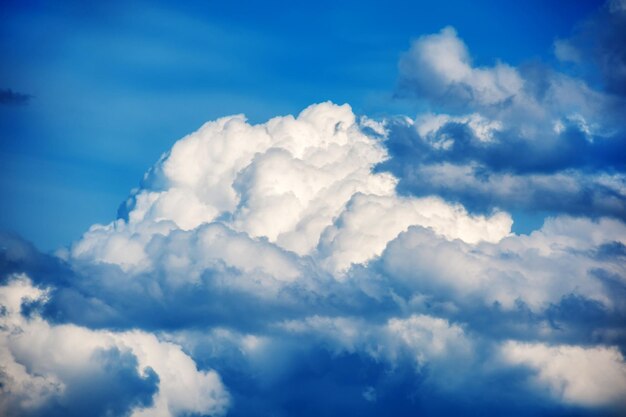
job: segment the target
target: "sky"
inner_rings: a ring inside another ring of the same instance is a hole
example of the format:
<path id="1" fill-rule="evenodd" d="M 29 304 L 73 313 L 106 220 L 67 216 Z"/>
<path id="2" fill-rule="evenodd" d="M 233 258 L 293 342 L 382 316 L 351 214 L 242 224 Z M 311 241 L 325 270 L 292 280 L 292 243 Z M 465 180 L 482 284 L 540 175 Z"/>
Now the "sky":
<path id="1" fill-rule="evenodd" d="M 471 3 L 457 1 L 315 2 L 124 2 L 4 1 L 0 7 L 0 326 L 0 414 L 10 416 L 296 416 L 343 415 L 620 416 L 626 412 L 626 6 L 625 0 L 503 2 L 482 0 Z"/>
<path id="2" fill-rule="evenodd" d="M 481 1 L 469 11 L 463 2 L 318 2 L 314 8 L 286 2 L 201 2 L 183 7 L 176 2 L 105 2 L 86 2 L 7 1 L 0 10 L 3 23 L 0 34 L 0 56 L 5 64 L 0 67 L 0 89 L 25 96 L 20 105 L 0 105 L 0 198 L 11 203 L 3 203 L 0 227 L 20 234 L 47 252 L 75 241 L 91 224 L 108 222 L 130 189 L 137 187 L 143 171 L 177 140 L 210 120 L 226 115 L 244 113 L 252 122 L 262 122 L 276 115 L 296 114 L 310 104 L 330 100 L 338 104 L 349 103 L 358 114 L 379 117 L 403 114 L 413 117 L 428 104 L 394 98 L 399 57 L 417 37 L 452 25 L 472 48 L 472 58 L 477 65 L 491 65 L 498 60 L 516 65 L 539 60 L 554 63 L 553 41 L 570 36 L 578 23 L 598 8 L 601 2 L 530 1 L 507 4 L 496 1 Z"/>

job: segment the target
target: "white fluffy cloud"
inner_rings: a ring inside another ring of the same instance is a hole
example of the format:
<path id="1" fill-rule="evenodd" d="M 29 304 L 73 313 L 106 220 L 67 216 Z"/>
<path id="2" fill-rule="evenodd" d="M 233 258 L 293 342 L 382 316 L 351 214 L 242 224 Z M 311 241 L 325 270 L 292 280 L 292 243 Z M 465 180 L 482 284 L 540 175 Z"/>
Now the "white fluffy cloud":
<path id="1" fill-rule="evenodd" d="M 624 100 L 608 91 L 595 90 L 583 80 L 537 63 L 527 63 L 516 68 L 500 62 L 487 66 L 473 66 L 469 49 L 453 28 L 447 27 L 438 33 L 419 37 L 401 58 L 398 91 L 445 113 L 418 115 L 415 120 L 397 119 L 392 123 L 389 138 L 392 159 L 385 165 L 399 177 L 399 188 L 417 195 L 435 194 L 462 203 L 472 210 L 487 211 L 495 208 L 518 211 L 563 213 L 573 215 L 610 216 L 623 219 L 626 214 L 626 200 L 623 157 L 625 132 L 623 124 Z M 592 35 L 608 50 L 597 52 L 598 56 L 605 55 L 600 65 L 605 66 L 614 90 L 620 90 L 618 65 L 607 64 L 621 59 L 619 40 L 622 14 L 611 12 L 605 34 Z M 555 43 L 555 52 L 563 61 L 576 61 L 581 59 L 572 42 L 561 40 Z M 603 33 L 601 22 L 595 22 L 588 30 Z M 603 7 L 600 17 L 613 5 Z"/>
<path id="2" fill-rule="evenodd" d="M 103 416 L 159 417 L 200 415 L 457 415 L 471 413 L 485 415 L 622 415 L 626 409 L 626 179 L 624 161 L 623 0 L 608 2 L 582 35 L 554 42 L 554 54 L 570 68 L 596 59 L 605 90 L 535 62 L 515 67 L 500 61 L 478 65 L 453 27 L 416 39 L 399 61 L 398 95 L 418 99 L 427 113 L 378 121 L 355 115 L 350 107 L 328 102 L 309 106 L 296 116 L 281 116 L 259 124 L 250 124 L 242 114 L 210 121 L 174 144 L 149 170 L 110 224 L 92 226 L 78 241 L 55 257 L 42 254 L 18 239 L 0 234 L 0 414 L 10 416 Z M 541 228 L 525 236 L 512 233 L 513 218 L 507 211 L 533 215 L 551 213 Z"/>
<path id="3" fill-rule="evenodd" d="M 626 225 L 616 220 L 604 219 L 598 222 L 564 217 L 545 221 L 543 228 L 528 235 L 513 235 L 496 243 L 482 242 L 474 246 L 461 241 L 446 241 L 421 228 L 412 228 L 390 243 L 382 258 L 385 273 L 390 275 L 412 287 L 418 292 L 439 294 L 461 304 L 474 303 L 477 299 L 489 306 L 496 302 L 506 309 L 514 309 L 518 300 L 539 311 L 570 294 L 579 294 L 604 304 L 611 308 L 622 308 L 614 299 L 609 288 L 593 275 L 593 271 L 603 268 L 618 277 L 626 276 L 623 265 L 606 262 L 593 256 L 593 251 L 601 245 L 616 242 L 626 244 Z"/>
<path id="4" fill-rule="evenodd" d="M 27 276 L 14 276 L 5 286 L 0 287 L 0 304 L 4 313 L 1 318 L 0 337 L 0 356 L 2 365 L 0 399 L 0 411 L 5 415 L 43 415 L 51 404 L 59 404 L 69 410 L 74 410 L 85 395 L 94 402 L 110 400 L 111 404 L 100 405 L 104 411 L 99 410 L 97 404 L 88 404 L 89 409 L 83 412 L 126 414 L 126 410 L 116 408 L 115 402 L 120 399 L 106 397 L 107 384 L 112 382 L 106 379 L 108 373 L 122 362 L 116 356 L 111 364 L 106 361 L 106 353 L 114 351 L 132 358 L 130 372 L 137 374 L 136 380 L 148 378 L 156 390 L 151 401 L 130 401 L 127 405 L 132 406 L 132 417 L 151 416 L 167 417 L 195 413 L 214 415 L 223 415 L 229 406 L 229 395 L 216 372 L 198 370 L 194 361 L 175 344 L 160 341 L 152 334 L 139 331 L 118 332 L 93 330 L 69 324 L 61 325 L 50 324 L 37 315 L 26 318 L 21 313 L 24 303 L 44 302 L 47 292 L 33 286 Z M 149 390 L 140 394 L 153 396 Z"/>
<path id="5" fill-rule="evenodd" d="M 297 272 L 278 248 L 304 255 L 319 256 L 330 272 L 342 272 L 355 263 L 363 263 L 380 254 L 388 242 L 412 225 L 429 227 L 449 239 L 461 239 L 468 242 L 496 241 L 510 233 L 511 218 L 503 212 L 490 217 L 472 216 L 463 209 L 436 198 L 399 198 L 395 193 L 396 179 L 389 174 L 372 172 L 373 167 L 388 157 L 379 138 L 365 134 L 348 105 L 338 106 L 327 102 L 306 108 L 298 117 L 278 117 L 259 125 L 249 125 L 242 116 L 227 117 L 204 125 L 201 129 L 177 142 L 146 175 L 143 186 L 129 199 L 127 220 L 120 219 L 106 226 L 95 225 L 73 246 L 71 254 L 74 259 L 117 264 L 127 271 L 149 270 L 159 258 L 148 255 L 153 237 L 167 235 L 176 230 L 189 231 L 214 221 L 221 224 L 203 229 L 203 237 L 220 228 L 219 243 L 225 247 L 210 246 L 195 261 L 207 263 L 209 259 L 219 259 L 228 265 L 248 272 L 254 269 L 262 269 L 281 279 L 293 279 Z M 199 238 L 191 246 L 202 246 L 211 239 Z M 170 244 L 169 258 L 178 251 Z M 266 251 L 264 256 L 251 255 L 258 250 Z M 190 245 L 181 237 L 176 239 L 182 245 Z M 175 262 L 189 262 L 184 255 Z M 263 242 L 269 242 L 279 247 L 273 249 Z M 365 120 L 370 130 L 372 122 Z"/>
<path id="6" fill-rule="evenodd" d="M 515 69 L 505 64 L 499 63 L 490 68 L 473 68 L 467 47 L 457 36 L 456 31 L 451 27 L 446 27 L 436 34 L 423 36 L 414 41 L 410 49 L 402 58 L 399 65 L 400 73 L 404 83 L 442 99 L 452 98 L 481 106 L 488 106 L 500 104 L 513 98 L 522 91 L 523 80 Z"/>
<path id="7" fill-rule="evenodd" d="M 615 405 L 623 407 L 626 402 L 626 363 L 623 356 L 617 348 L 609 347 L 552 346 L 528 343 L 508 342 L 502 346 L 501 353 L 505 361 L 511 364 L 530 367 L 535 373 L 534 382 L 540 390 L 547 388 L 552 395 L 566 402 L 586 406 L 598 406 Z"/>
<path id="8" fill-rule="evenodd" d="M 509 234 L 512 222 L 508 214 L 500 212 L 489 217 L 469 215 L 462 206 L 449 204 L 438 198 L 408 198 L 355 195 L 344 211 L 338 218 L 336 224 L 326 229 L 322 235 L 319 247 L 323 263 L 330 271 L 343 271 L 353 264 L 366 262 L 376 256 L 380 255 L 390 241 L 413 225 L 430 228 L 438 234 L 449 240 L 459 239 L 469 243 L 476 243 L 480 241 L 496 242 Z"/>
<path id="9" fill-rule="evenodd" d="M 621 264 L 595 255 L 602 245 L 625 245 L 626 225 L 611 219 L 589 220 L 561 216 L 547 221 L 542 228 L 528 236 L 511 234 L 512 216 L 499 210 L 487 215 L 472 215 L 462 205 L 448 203 L 443 198 L 400 196 L 396 191 L 397 178 L 373 170 L 389 157 L 383 145 L 388 133 L 384 126 L 368 119 L 358 121 L 349 107 L 324 103 L 306 108 L 298 117 L 277 117 L 264 124 L 249 125 L 242 116 L 223 118 L 178 141 L 148 173 L 126 204 L 127 215 L 107 225 L 94 225 L 70 250 L 67 259 L 76 265 L 119 265 L 129 280 L 159 302 L 172 307 L 188 286 L 231 294 L 224 300 L 206 299 L 206 303 L 229 303 L 206 312 L 225 311 L 229 322 L 263 323 L 263 327 L 246 333 L 218 323 L 206 333 L 173 333 L 168 337 L 192 351 L 209 349 L 217 360 L 224 360 L 239 372 L 261 375 L 266 385 L 288 377 L 290 364 L 302 350 L 324 345 L 336 355 L 357 354 L 390 364 L 409 359 L 417 373 L 429 369 L 428 380 L 440 389 L 451 389 L 492 372 L 480 364 L 480 349 L 500 343 L 464 330 L 472 321 L 456 323 L 424 312 L 424 306 L 432 302 L 443 316 L 468 310 L 496 308 L 504 312 L 516 312 L 521 303 L 539 316 L 572 294 L 598 303 L 609 311 L 622 311 L 625 307 L 596 272 L 620 281 L 626 274 Z M 479 89 L 475 99 L 488 106 L 513 91 L 499 89 L 496 75 L 469 67 L 464 48 L 448 30 L 415 46 L 430 51 L 423 43 L 447 44 L 463 58 L 441 68 L 453 74 L 445 80 Z M 476 113 L 467 116 L 425 115 L 408 124 L 435 149 L 448 150 L 440 129 L 451 123 L 468 126 L 479 141 L 489 146 L 503 129 L 503 124 Z M 405 315 L 392 315 L 373 323 L 350 312 L 362 293 L 379 301 L 390 298 Z M 143 332 L 116 335 L 132 353 L 151 340 L 158 346 L 179 349 Z M 452 176 L 439 174 L 437 169 L 452 170 L 460 180 L 466 177 L 457 165 L 431 165 L 413 173 L 436 183 Z M 485 192 L 516 193 L 524 187 L 515 177 L 502 173 L 497 184 L 485 183 Z M 557 398 L 590 406 L 614 404 L 613 394 L 589 402 L 575 390 Z M 272 311 L 271 318 L 240 319 L 227 312 L 248 311 L 235 305 L 255 300 L 251 312 Z M 163 381 L 154 408 L 168 410 L 182 394 L 173 391 L 165 401 L 166 385 Z M 548 340 L 556 334 L 544 317 L 537 325 L 535 335 Z M 523 361 L 509 357 L 497 366 L 510 367 L 524 363 L 532 367 L 532 350 Z M 101 284 L 115 294 L 124 280 L 117 279 Z M 193 385 L 213 374 L 191 373 L 187 383 Z M 314 345 L 295 348 L 292 337 L 310 339 Z M 227 395 L 215 387 L 217 403 L 225 407 Z M 372 399 L 376 388 L 365 386 L 363 390 Z M 538 176 L 533 181 L 549 186 L 551 182 Z M 242 356 L 231 364 L 233 349 Z M 148 359 L 135 352 L 141 365 Z"/>
<path id="10" fill-rule="evenodd" d="M 94 225 L 63 257 L 77 277 L 74 283 L 91 315 L 106 323 L 108 317 L 126 317 L 121 323 L 167 324 L 165 332 L 93 330 L 71 324 L 50 324 L 34 311 L 28 318 L 19 313 L 26 297 L 43 304 L 47 295 L 67 317 L 77 317 L 67 305 L 67 292 L 43 293 L 22 277 L 0 291 L 6 309 L 1 350 L 6 391 L 0 402 L 5 414 L 44 413 L 53 403 L 72 411 L 70 402 L 87 386 L 93 388 L 111 415 L 128 409 L 133 417 L 182 415 L 193 413 L 221 415 L 243 403 L 238 412 L 257 405 L 255 394 L 277 390 L 301 372 L 308 376 L 305 358 L 323 361 L 322 349 L 335 358 L 352 357 L 376 367 L 383 376 L 353 380 L 358 400 L 374 404 L 396 400 L 393 379 L 426 385 L 428 389 L 459 397 L 523 366 L 537 371 L 535 383 L 549 388 L 557 402 L 593 407 L 624 407 L 616 398 L 625 393 L 623 371 L 597 373 L 581 368 L 595 385 L 591 391 L 566 368 L 571 363 L 598 360 L 607 368 L 624 363 L 611 343 L 621 343 L 619 326 L 609 325 L 593 334 L 607 343 L 583 348 L 574 345 L 555 351 L 551 345 L 565 337 L 547 315 L 571 295 L 590 302 L 605 314 L 620 318 L 626 308 L 615 289 L 626 284 L 620 249 L 626 244 L 626 227 L 620 220 L 555 217 L 529 236 L 511 234 L 512 217 L 499 209 L 480 216 L 438 196 L 416 197 L 397 193 L 398 178 L 374 168 L 388 160 L 389 125 L 356 118 L 349 107 L 324 103 L 307 108 L 297 117 L 280 117 L 252 126 L 240 115 L 211 122 L 176 143 L 154 166 L 128 200 L 122 217 L 107 225 Z M 495 195 L 524 193 L 527 185 L 549 192 L 579 184 L 566 176 L 549 178 L 502 173 L 490 179 L 477 180 L 474 166 L 438 162 L 410 172 L 435 185 L 455 179 L 457 187 L 480 188 Z M 449 125 L 466 126 L 483 147 L 498 142 L 506 123 L 475 112 L 467 116 L 425 115 L 405 124 L 426 141 L 425 151 L 452 152 L 459 138 Z M 111 385 L 119 373 L 130 383 L 126 402 L 115 404 L 95 388 Z M 481 75 L 477 79 L 493 84 L 475 97 L 486 107 L 498 96 L 497 82 Z M 501 336 L 495 337 L 476 318 L 478 314 L 496 314 Z M 567 335 L 586 333 L 584 325 L 565 324 Z M 468 74 L 460 81 L 478 89 L 479 82 Z M 594 180 L 615 183 L 615 176 L 600 175 Z M 331 381 L 313 376 L 310 382 L 324 386 Z M 459 46 L 447 31 L 440 40 Z M 205 368 L 214 364 L 228 384 L 228 391 L 217 372 Z M 521 311 L 533 318 L 517 323 Z M 274 411 L 276 398 L 263 405 Z M 400 369 L 408 370 L 409 376 L 398 376 Z M 486 359 L 499 351 L 500 359 Z"/>
<path id="11" fill-rule="evenodd" d="M 475 126 L 478 120 L 483 127 L 511 130 L 530 140 L 544 136 L 556 124 L 576 120 L 593 130 L 594 134 L 606 135 L 612 132 L 605 127 L 607 122 L 620 124 L 619 116 L 615 119 L 612 109 L 614 102 L 610 96 L 592 89 L 583 81 L 555 71 L 529 66 L 525 68 L 516 68 L 500 61 L 491 66 L 473 67 L 470 52 L 453 27 L 446 27 L 438 33 L 423 36 L 414 41 L 409 49 L 401 58 L 399 64 L 399 93 L 413 95 L 420 99 L 447 107 L 455 113 L 468 113 L 454 121 L 458 122 L 465 118 Z M 558 41 L 556 50 L 563 59 L 573 59 L 566 43 Z"/>

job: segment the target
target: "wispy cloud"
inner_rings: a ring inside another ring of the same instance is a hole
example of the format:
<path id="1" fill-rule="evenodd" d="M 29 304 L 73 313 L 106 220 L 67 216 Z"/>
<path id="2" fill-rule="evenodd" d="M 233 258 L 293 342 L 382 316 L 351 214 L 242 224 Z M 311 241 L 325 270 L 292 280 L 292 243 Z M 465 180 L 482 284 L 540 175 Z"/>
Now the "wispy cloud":
<path id="1" fill-rule="evenodd" d="M 31 95 L 17 92 L 10 89 L 0 89 L 0 104 L 7 105 L 23 105 L 28 104 L 32 97 Z"/>

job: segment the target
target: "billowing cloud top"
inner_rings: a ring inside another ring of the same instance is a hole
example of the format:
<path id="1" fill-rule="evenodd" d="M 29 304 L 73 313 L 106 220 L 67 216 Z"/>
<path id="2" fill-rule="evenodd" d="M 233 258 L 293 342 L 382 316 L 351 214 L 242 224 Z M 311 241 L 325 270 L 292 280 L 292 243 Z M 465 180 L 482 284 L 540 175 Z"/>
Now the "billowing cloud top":
<path id="1" fill-rule="evenodd" d="M 79 241 L 53 255 L 42 254 L 16 236 L 0 235 L 0 414 L 12 416 L 342 415 L 621 415 L 626 409 L 626 196 L 624 154 L 623 98 L 610 82 L 604 90 L 591 88 L 585 81 L 546 68 L 516 68 L 501 62 L 489 67 L 473 67 L 469 49 L 452 27 L 418 38 L 400 61 L 399 93 L 429 102 L 440 112 L 377 121 L 355 115 L 349 106 L 327 102 L 309 106 L 297 116 L 277 117 L 256 126 L 240 115 L 213 120 L 174 144 L 146 174 L 110 224 L 92 226 Z M 513 234 L 510 211 L 550 214 L 541 227 L 529 234 Z M 578 38 L 556 43 L 559 57 L 584 57 Z M 623 18 L 618 2 L 610 2 L 599 17 Z"/>
<path id="2" fill-rule="evenodd" d="M 511 218 L 502 212 L 488 218 L 469 215 L 463 207 L 448 204 L 437 198 L 400 198 L 395 195 L 396 178 L 387 173 L 372 173 L 373 167 L 389 158 L 379 139 L 365 134 L 348 105 L 338 106 L 331 103 L 323 103 L 306 108 L 298 117 L 277 117 L 261 125 L 249 125 L 243 116 L 226 117 L 206 124 L 198 131 L 178 141 L 145 176 L 143 184 L 122 207 L 122 219 L 105 226 L 94 226 L 72 249 L 72 258 L 117 264 L 126 270 L 151 267 L 151 261 L 144 248 L 157 235 L 168 235 L 172 230 L 191 231 L 202 225 L 217 222 L 231 232 L 241 233 L 241 237 L 232 249 L 212 249 L 223 251 L 217 257 L 243 270 L 260 269 L 282 279 L 292 278 L 297 274 L 280 249 L 314 257 L 332 272 L 344 271 L 353 263 L 363 263 L 380 254 L 388 242 L 413 224 L 431 228 L 440 235 L 473 243 L 484 240 L 495 242 L 510 233 Z M 237 256 L 246 251 L 246 246 L 257 246 L 260 238 L 270 243 L 261 259 L 253 255 L 255 248 L 249 247 L 248 257 Z M 364 118 L 364 122 L 374 134 L 385 135 L 384 127 Z M 206 243 L 215 235 L 214 227 L 207 228 Z"/>

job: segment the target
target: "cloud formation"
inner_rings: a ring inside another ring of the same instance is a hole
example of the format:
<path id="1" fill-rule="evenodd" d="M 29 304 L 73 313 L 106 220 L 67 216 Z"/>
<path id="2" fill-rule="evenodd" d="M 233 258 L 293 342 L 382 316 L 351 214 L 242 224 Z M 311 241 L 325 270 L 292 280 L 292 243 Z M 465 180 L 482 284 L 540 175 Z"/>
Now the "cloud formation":
<path id="1" fill-rule="evenodd" d="M 412 97 L 427 103 L 439 112 L 418 115 L 415 119 L 399 118 L 387 122 L 390 159 L 383 164 L 381 171 L 390 171 L 400 178 L 399 190 L 412 196 L 436 194 L 463 204 L 471 210 L 486 212 L 495 208 L 518 211 L 626 218 L 626 167 L 623 156 L 626 152 L 626 134 L 623 123 L 626 102 L 612 80 L 619 77 L 621 64 L 608 65 L 626 53 L 618 28 L 626 13 L 611 3 L 585 24 L 584 28 L 602 26 L 606 36 L 591 29 L 582 30 L 571 40 L 558 40 L 554 52 L 564 61 L 590 60 L 590 51 L 581 46 L 593 38 L 598 45 L 593 49 L 603 57 L 598 59 L 607 67 L 605 89 L 593 89 L 594 79 L 585 80 L 536 62 L 514 67 L 501 62 L 489 67 L 473 67 L 468 48 L 453 28 L 448 27 L 436 34 L 423 36 L 416 40 L 400 60 L 399 94 Z"/>
<path id="2" fill-rule="evenodd" d="M 625 409 L 626 387 L 626 206 L 623 121 L 618 118 L 623 103 L 615 89 L 593 89 L 588 81 L 537 65 L 515 67 L 499 62 L 489 67 L 474 67 L 468 48 L 452 27 L 418 38 L 400 61 L 400 92 L 428 102 L 439 112 L 381 120 L 357 117 L 349 106 L 327 102 L 309 106 L 296 116 L 281 116 L 259 124 L 248 123 L 242 114 L 220 118 L 177 141 L 149 170 L 110 223 L 93 225 L 78 241 L 50 256 L 15 236 L 0 234 L 0 412 L 9 415 L 185 416 L 190 415 L 462 415 L 622 415 Z M 550 211 L 541 228 L 527 234 L 513 234 L 511 210 Z M 584 54 L 563 40 L 555 50 L 562 60 L 575 61 Z M 601 13 L 622 13 L 614 1 Z"/>
<path id="3" fill-rule="evenodd" d="M 401 88 L 405 88 L 417 95 L 423 95 L 438 102 L 453 104 L 457 102 L 476 107 L 486 107 L 502 105 L 512 100 L 521 92 L 523 85 L 523 80 L 515 69 L 505 64 L 499 63 L 490 68 L 473 68 L 466 45 L 459 39 L 454 28 L 446 27 L 440 33 L 423 36 L 413 43 L 412 47 L 402 58 L 399 64 Z"/>
<path id="4" fill-rule="evenodd" d="M 36 310 L 25 316 L 23 307 L 37 303 L 46 303 L 47 291 L 33 286 L 29 278 L 23 275 L 10 276 L 8 282 L 0 288 L 0 303 L 3 312 L 0 351 L 3 367 L 1 375 L 2 395 L 0 405 L 3 415 L 97 415 L 166 416 L 193 413 L 220 415 L 228 408 L 229 396 L 215 371 L 198 371 L 194 362 L 176 345 L 159 341 L 154 335 L 139 331 L 118 332 L 93 330 L 69 324 L 53 325 L 42 319 Z"/>
<path id="5" fill-rule="evenodd" d="M 502 354 L 507 361 L 514 364 L 524 364 L 533 368 L 537 372 L 532 381 L 543 389 L 548 388 L 551 394 L 567 402 L 591 406 L 609 403 L 624 404 L 623 392 L 626 388 L 626 366 L 623 355 L 618 349 L 604 347 L 586 348 L 574 346 L 548 346 L 540 344 L 522 344 L 514 342 L 509 342 L 502 347 Z M 577 363 L 576 369 L 572 368 L 571 363 Z"/>
<path id="6" fill-rule="evenodd" d="M 352 263 L 362 263 L 381 253 L 387 243 L 410 225 L 420 225 L 433 228 L 438 234 L 471 242 L 483 240 L 496 241 L 510 233 L 510 219 L 505 213 L 498 213 L 488 218 L 471 216 L 462 208 L 438 199 L 398 198 L 395 194 L 396 178 L 386 173 L 373 173 L 372 168 L 388 157 L 380 141 L 363 133 L 349 106 L 323 103 L 306 108 L 298 117 L 277 117 L 261 125 L 249 125 L 242 116 L 228 117 L 204 125 L 201 129 L 177 142 L 146 175 L 143 184 L 121 208 L 121 219 L 106 226 L 94 226 L 72 249 L 70 256 L 77 259 L 116 264 L 126 270 L 145 270 L 151 268 L 151 258 L 145 252 L 155 236 L 168 235 L 172 230 L 191 231 L 204 224 L 217 222 L 231 232 L 243 233 L 241 240 L 223 253 L 220 259 L 245 271 L 260 269 L 276 276 L 294 273 L 276 249 L 323 258 L 331 272 L 347 269 Z M 266 244 L 258 238 L 275 245 L 262 259 L 252 256 L 241 259 L 246 239 L 257 248 Z M 378 225 L 374 222 L 390 210 L 396 210 L 386 224 Z M 361 245 L 353 245 L 352 239 L 360 239 Z"/>
<path id="7" fill-rule="evenodd" d="M 107 225 L 95 225 L 69 249 L 50 258 L 15 238 L 3 238 L 4 363 L 10 364 L 3 375 L 12 388 L 3 394 L 4 409 L 13 413 L 83 413 L 75 397 L 85 389 L 101 400 L 94 413 L 177 416 L 189 413 L 246 415 L 255 410 L 292 414 L 324 392 L 337 391 L 322 408 L 309 408 L 311 414 L 354 409 L 371 416 L 394 404 L 396 414 L 457 412 L 471 404 L 493 414 L 505 409 L 521 415 L 580 407 L 592 413 L 600 408 L 610 414 L 621 409 L 623 373 L 589 375 L 597 387 L 583 396 L 573 376 L 588 357 L 625 367 L 617 349 L 626 345 L 623 323 L 626 316 L 624 254 L 626 227 L 620 220 L 556 217 L 529 236 L 511 234 L 511 216 L 504 212 L 473 216 L 462 206 L 437 197 L 400 196 L 396 192 L 397 177 L 375 170 L 388 159 L 389 129 L 368 119 L 357 120 L 349 107 L 324 103 L 307 108 L 297 117 L 279 117 L 260 125 L 250 125 L 240 116 L 219 119 L 177 142 L 147 173 L 141 185 L 121 207 L 120 218 Z M 500 390 L 476 403 L 473 399 L 495 379 L 511 380 L 515 384 L 508 394 Z M 113 378 L 131 384 L 122 398 L 97 391 Z M 487 140 L 494 126 L 477 117 L 462 118 Z M 537 406 L 506 406 L 503 402 L 512 391 L 520 398 L 537 397 Z M 309 387 L 280 396 L 276 394 L 296 383 Z M 346 380 L 342 375 L 362 367 L 371 371 Z M 51 358 L 45 352 L 56 352 L 72 361 Z M 536 390 L 543 385 L 552 391 L 547 397 Z M 78 362 L 76 373 L 66 371 Z"/>

